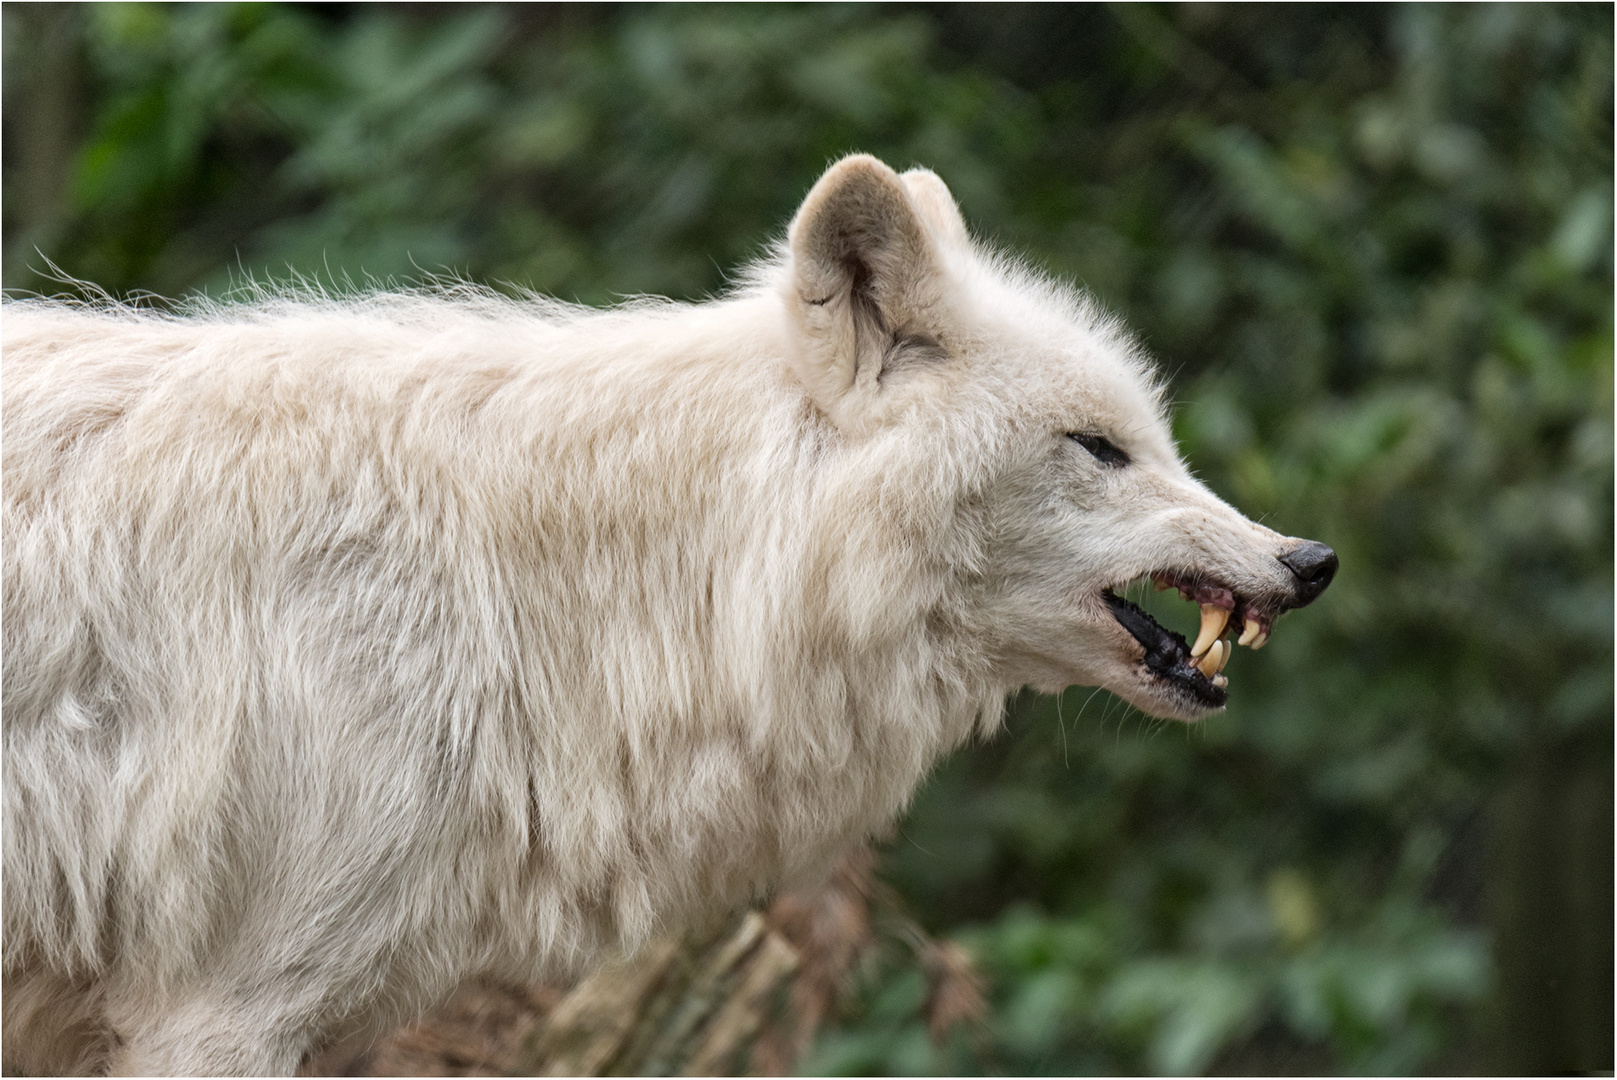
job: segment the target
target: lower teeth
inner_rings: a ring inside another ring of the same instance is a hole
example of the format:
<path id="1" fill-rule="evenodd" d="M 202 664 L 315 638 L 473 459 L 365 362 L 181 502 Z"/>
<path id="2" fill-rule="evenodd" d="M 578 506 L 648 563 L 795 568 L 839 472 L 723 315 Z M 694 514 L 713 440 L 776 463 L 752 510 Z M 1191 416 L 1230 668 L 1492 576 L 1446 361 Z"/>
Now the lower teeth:
<path id="1" fill-rule="evenodd" d="M 1216 640 L 1211 643 L 1206 652 L 1195 665 L 1204 676 L 1211 678 L 1221 670 L 1228 647 L 1224 641 Z"/>

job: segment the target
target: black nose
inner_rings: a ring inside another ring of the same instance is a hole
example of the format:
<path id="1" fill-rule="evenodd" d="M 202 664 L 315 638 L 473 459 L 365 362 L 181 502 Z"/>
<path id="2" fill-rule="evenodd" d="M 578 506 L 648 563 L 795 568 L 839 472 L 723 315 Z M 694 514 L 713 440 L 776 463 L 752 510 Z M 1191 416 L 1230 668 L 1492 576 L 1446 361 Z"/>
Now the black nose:
<path id="1" fill-rule="evenodd" d="M 1297 583 L 1297 606 L 1306 605 L 1318 597 L 1330 584 L 1338 568 L 1339 561 L 1335 552 L 1324 544 L 1312 541 L 1305 541 L 1277 558 L 1293 573 Z"/>

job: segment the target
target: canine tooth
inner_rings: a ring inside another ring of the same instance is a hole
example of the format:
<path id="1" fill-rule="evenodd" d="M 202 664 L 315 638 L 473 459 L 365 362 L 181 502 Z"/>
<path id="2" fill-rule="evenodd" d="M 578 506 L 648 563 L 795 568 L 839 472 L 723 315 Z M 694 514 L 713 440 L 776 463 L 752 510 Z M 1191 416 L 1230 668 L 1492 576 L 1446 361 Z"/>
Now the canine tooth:
<path id="1" fill-rule="evenodd" d="M 1228 678 L 1221 674 L 1215 674 L 1211 681 L 1215 687 L 1224 688 L 1228 686 L 1229 682 Z"/>
<path id="2" fill-rule="evenodd" d="M 1155 591 L 1160 592 L 1165 591 L 1172 587 L 1171 583 L 1165 580 L 1159 579 L 1154 579 L 1154 585 Z"/>
<path id="3" fill-rule="evenodd" d="M 1215 640 L 1209 648 L 1207 654 L 1198 661 L 1195 666 L 1205 676 L 1210 678 L 1217 673 L 1221 665 L 1224 649 L 1222 640 Z"/>
<path id="4" fill-rule="evenodd" d="M 1238 644 L 1249 647 L 1262 631 L 1262 625 L 1257 619 L 1247 619 L 1244 623 L 1242 632 L 1238 640 Z"/>
<path id="5" fill-rule="evenodd" d="M 1197 639 L 1191 650 L 1191 656 L 1200 657 L 1223 633 L 1230 615 L 1229 610 L 1209 604 L 1200 605 L 1201 616 L 1201 624 Z"/>
<path id="6" fill-rule="evenodd" d="M 1234 650 L 1234 644 L 1227 640 L 1221 641 L 1222 649 L 1222 653 L 1218 665 L 1218 671 L 1222 671 L 1228 664 Z"/>
<path id="7" fill-rule="evenodd" d="M 1267 632 L 1260 632 L 1254 639 L 1250 647 L 1255 651 L 1262 648 L 1267 641 L 1269 636 Z"/>

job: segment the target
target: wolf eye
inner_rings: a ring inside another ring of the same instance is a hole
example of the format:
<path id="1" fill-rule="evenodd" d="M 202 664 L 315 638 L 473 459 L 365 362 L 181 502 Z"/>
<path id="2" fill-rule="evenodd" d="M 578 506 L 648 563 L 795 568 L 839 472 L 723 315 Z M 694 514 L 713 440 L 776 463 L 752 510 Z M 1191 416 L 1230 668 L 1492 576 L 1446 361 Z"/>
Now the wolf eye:
<path id="1" fill-rule="evenodd" d="M 1101 463 L 1110 467 L 1122 467 L 1132 463 L 1129 455 L 1104 436 L 1090 433 L 1072 433 L 1068 436 L 1076 441 Z"/>

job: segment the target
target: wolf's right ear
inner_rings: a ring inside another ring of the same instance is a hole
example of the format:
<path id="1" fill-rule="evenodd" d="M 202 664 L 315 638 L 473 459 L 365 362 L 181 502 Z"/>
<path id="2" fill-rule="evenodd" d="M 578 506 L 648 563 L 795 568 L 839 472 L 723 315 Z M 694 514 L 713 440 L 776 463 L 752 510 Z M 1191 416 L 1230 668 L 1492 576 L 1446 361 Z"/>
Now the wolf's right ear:
<path id="1" fill-rule="evenodd" d="M 869 155 L 852 155 L 834 164 L 811 189 L 787 233 L 791 264 L 787 301 L 798 321 L 803 347 L 795 367 L 815 402 L 839 427 L 861 427 L 875 413 L 882 359 L 896 334 L 923 334 L 931 330 L 939 297 L 937 241 L 913 198 L 907 180 Z"/>
<path id="2" fill-rule="evenodd" d="M 901 177 L 913 203 L 939 240 L 945 243 L 968 244 L 968 236 L 964 220 L 950 191 L 941 179 L 930 170 L 918 167 L 907 170 Z"/>

